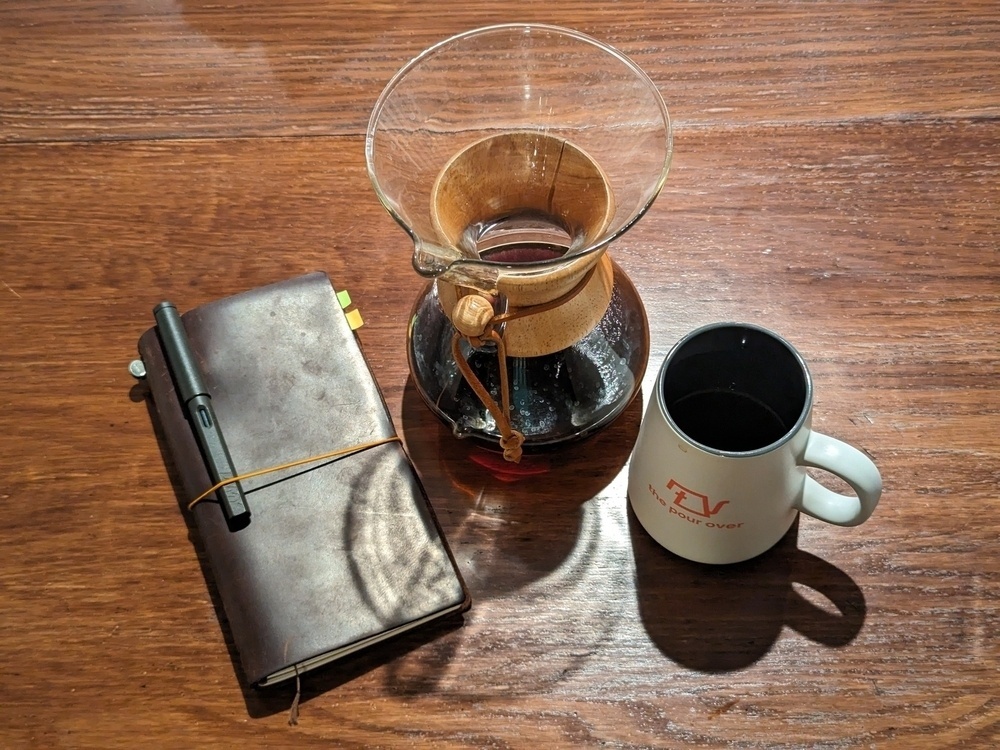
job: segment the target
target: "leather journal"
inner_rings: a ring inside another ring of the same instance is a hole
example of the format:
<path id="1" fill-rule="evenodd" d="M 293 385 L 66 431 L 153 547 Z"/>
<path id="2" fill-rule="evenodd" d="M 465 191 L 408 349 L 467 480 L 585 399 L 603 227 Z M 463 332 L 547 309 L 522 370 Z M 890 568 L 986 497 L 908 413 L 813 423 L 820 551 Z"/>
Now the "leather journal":
<path id="1" fill-rule="evenodd" d="M 276 683 L 418 626 L 468 608 L 470 599 L 421 483 L 398 439 L 334 458 L 268 473 L 240 481 L 251 516 L 244 528 L 233 529 L 212 496 L 191 509 L 247 680 L 256 686 Z M 240 475 L 337 450 L 393 438 L 396 434 L 380 392 L 333 287 L 325 274 L 314 273 L 209 303 L 185 313 L 181 320 L 210 396 L 217 424 L 225 436 L 235 473 Z M 214 485 L 182 403 L 156 326 L 142 335 L 138 345 L 155 411 L 188 501 Z"/>

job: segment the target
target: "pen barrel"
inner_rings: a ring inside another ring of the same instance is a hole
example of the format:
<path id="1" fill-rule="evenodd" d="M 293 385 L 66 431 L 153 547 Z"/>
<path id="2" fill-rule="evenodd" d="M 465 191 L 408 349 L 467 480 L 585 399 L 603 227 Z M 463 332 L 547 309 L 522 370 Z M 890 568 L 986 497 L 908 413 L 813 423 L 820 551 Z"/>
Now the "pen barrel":
<path id="1" fill-rule="evenodd" d="M 156 321 L 159 338 L 183 408 L 187 414 L 213 485 L 236 476 L 230 455 L 214 412 L 209 394 L 180 316 L 175 306 L 167 300 L 155 306 L 153 311 Z M 250 513 L 245 496 L 237 481 L 218 488 L 216 495 L 228 522 L 248 523 Z"/>
<path id="2" fill-rule="evenodd" d="M 236 475 L 232 468 L 233 464 L 222 433 L 218 426 L 210 398 L 206 395 L 197 395 L 188 404 L 188 414 L 213 484 L 230 479 Z M 249 511 L 243 491 L 237 481 L 219 488 L 216 494 L 228 521 L 248 515 Z"/>
<path id="3" fill-rule="evenodd" d="M 194 354 L 189 345 L 186 330 L 177 309 L 172 303 L 166 301 L 156 305 L 153 311 L 161 343 L 172 372 L 181 402 L 186 405 L 195 397 L 201 395 L 208 395 L 208 391 L 203 380 Z"/>

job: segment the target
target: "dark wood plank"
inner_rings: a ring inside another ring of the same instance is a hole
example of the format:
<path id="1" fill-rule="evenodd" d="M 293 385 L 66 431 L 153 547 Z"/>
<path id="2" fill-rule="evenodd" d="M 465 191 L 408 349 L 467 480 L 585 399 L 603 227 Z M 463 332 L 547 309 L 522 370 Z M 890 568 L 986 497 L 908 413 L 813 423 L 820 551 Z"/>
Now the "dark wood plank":
<path id="1" fill-rule="evenodd" d="M 678 124 L 702 125 L 997 116 L 1000 72 L 995 53 L 1000 40 L 1000 17 L 992 0 L 909 4 L 854 1 L 688 3 L 641 0 L 489 3 L 455 5 L 436 1 L 357 3 L 298 0 L 278 3 L 255 0 L 222 4 L 186 0 L 171 4 L 84 2 L 65 4 L 7 0 L 0 7 L 0 141 L 74 140 L 262 135 L 309 135 L 363 132 L 375 98 L 394 72 L 419 51 L 451 34 L 489 24 L 515 21 L 553 23 L 579 29 L 617 46 L 646 69 L 660 87 Z"/>
<path id="2" fill-rule="evenodd" d="M 528 476 L 497 475 L 438 425 L 406 381 L 404 326 L 421 282 L 410 269 L 408 240 L 378 205 L 365 176 L 360 136 L 0 146 L 0 435 L 0 526 L 3 530 L 0 745 L 133 747 L 138 737 L 173 746 L 288 745 L 495 747 L 582 746 L 990 747 L 999 735 L 1000 575 L 996 556 L 998 460 L 1000 278 L 996 271 L 997 122 L 895 122 L 679 129 L 673 173 L 653 210 L 611 251 L 640 289 L 650 314 L 653 347 L 645 398 L 662 355 L 680 334 L 706 321 L 737 318 L 770 325 L 793 341 L 811 362 L 817 390 L 816 426 L 873 454 L 887 482 L 883 504 L 864 527 L 843 531 L 806 518 L 775 552 L 738 568 L 709 569 L 670 558 L 651 542 L 626 511 L 625 464 L 643 411 L 637 402 L 614 427 L 576 448 L 527 462 Z M 156 300 L 171 296 L 182 308 L 319 267 L 351 291 L 368 323 L 359 334 L 476 599 L 465 626 L 376 650 L 304 680 L 301 724 L 287 727 L 291 688 L 245 694 L 144 403 L 125 369 Z"/>

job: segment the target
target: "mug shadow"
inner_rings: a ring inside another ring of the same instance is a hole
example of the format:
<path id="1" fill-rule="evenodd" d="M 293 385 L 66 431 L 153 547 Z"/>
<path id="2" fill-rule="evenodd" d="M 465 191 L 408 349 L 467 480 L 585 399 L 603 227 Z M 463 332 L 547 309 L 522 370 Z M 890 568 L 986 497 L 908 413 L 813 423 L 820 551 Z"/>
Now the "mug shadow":
<path id="1" fill-rule="evenodd" d="M 663 654 L 681 666 L 706 673 L 724 673 L 748 667 L 768 654 L 785 626 L 818 643 L 833 648 L 846 646 L 857 636 L 863 626 L 867 610 L 863 591 L 848 575 L 830 563 L 797 548 L 798 520 L 775 547 L 751 560 L 731 565 L 707 565 L 686 560 L 661 547 L 643 528 L 628 503 L 628 519 L 636 569 L 636 586 L 640 618 L 650 638 Z M 804 586 L 825 597 L 837 612 L 818 606 L 798 592 L 793 584 Z"/>
<path id="2" fill-rule="evenodd" d="M 518 464 L 508 463 L 501 454 L 471 440 L 459 440 L 427 407 L 411 379 L 407 380 L 403 395 L 401 429 L 408 452 L 424 484 L 436 514 L 474 599 L 507 595 L 558 569 L 578 545 L 584 518 L 584 504 L 600 492 L 624 467 L 637 437 L 642 413 L 641 393 L 614 422 L 596 434 L 545 453 L 524 455 Z"/>
<path id="3" fill-rule="evenodd" d="M 289 712 L 298 692 L 298 705 L 303 705 L 312 699 L 381 667 L 387 668 L 386 682 L 392 684 L 396 693 L 405 696 L 416 695 L 433 691 L 456 647 L 454 639 L 441 638 L 446 634 L 459 628 L 464 620 L 459 613 L 396 636 L 302 675 L 297 686 L 295 678 L 264 688 L 255 687 L 246 680 L 205 547 L 192 516 L 187 510 L 188 499 L 159 421 L 148 387 L 141 383 L 130 388 L 129 397 L 133 403 L 144 403 L 150 420 L 161 456 L 187 529 L 188 538 L 195 552 L 224 640 L 233 671 L 239 685 L 248 715 L 252 718 L 261 718 L 284 712 Z M 399 658 L 433 643 L 433 654 L 410 665 L 411 660 Z"/>

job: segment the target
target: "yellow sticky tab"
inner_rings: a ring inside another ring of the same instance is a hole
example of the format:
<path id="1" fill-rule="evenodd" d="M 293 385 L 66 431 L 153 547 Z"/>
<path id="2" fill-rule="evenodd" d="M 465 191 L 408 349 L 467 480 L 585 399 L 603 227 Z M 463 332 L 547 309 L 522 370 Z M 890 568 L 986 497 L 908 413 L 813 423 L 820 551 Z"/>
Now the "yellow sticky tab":
<path id="1" fill-rule="evenodd" d="M 352 301 L 350 296 L 347 290 L 343 290 L 337 293 L 337 298 L 339 303 L 344 310 L 351 305 Z"/>
<path id="2" fill-rule="evenodd" d="M 364 322 L 359 311 L 355 309 L 346 313 L 346 319 L 352 331 L 356 330 L 363 326 Z"/>

